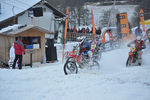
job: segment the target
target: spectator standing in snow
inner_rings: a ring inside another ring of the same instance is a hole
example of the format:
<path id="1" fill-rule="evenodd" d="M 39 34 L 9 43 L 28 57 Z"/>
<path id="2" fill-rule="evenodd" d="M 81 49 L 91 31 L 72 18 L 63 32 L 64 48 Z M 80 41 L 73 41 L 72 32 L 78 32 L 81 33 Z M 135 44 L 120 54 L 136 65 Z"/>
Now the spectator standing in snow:
<path id="1" fill-rule="evenodd" d="M 146 37 L 149 41 L 150 43 L 150 30 L 149 28 L 146 32 Z"/>
<path id="2" fill-rule="evenodd" d="M 105 40 L 107 43 L 110 39 L 110 37 L 108 31 L 107 31 L 105 35 Z"/>
<path id="3" fill-rule="evenodd" d="M 9 56 L 10 54 L 10 60 L 8 62 L 9 66 L 12 67 L 14 59 L 15 59 L 15 54 L 14 45 L 12 45 L 10 49 Z"/>
<path id="4" fill-rule="evenodd" d="M 78 29 L 78 33 L 82 33 L 81 29 L 79 27 Z"/>
<path id="5" fill-rule="evenodd" d="M 90 31 L 88 27 L 86 29 L 86 33 L 89 33 Z"/>
<path id="6" fill-rule="evenodd" d="M 19 69 L 22 69 L 22 54 L 24 53 L 25 54 L 24 46 L 21 40 L 22 40 L 22 38 L 20 35 L 17 40 L 17 41 L 14 42 L 15 55 L 15 59 L 13 63 L 13 67 L 11 68 L 15 69 L 16 61 L 19 60 L 19 64 L 18 65 Z"/>
<path id="7" fill-rule="evenodd" d="M 102 43 L 106 43 L 106 42 L 110 41 L 110 36 L 109 29 L 107 29 L 104 33 L 101 41 Z M 112 35 L 111 34 L 111 36 L 112 36 Z"/>
<path id="8" fill-rule="evenodd" d="M 96 34 L 97 34 L 101 35 L 101 31 L 100 26 L 97 31 L 96 29 Z"/>
<path id="9" fill-rule="evenodd" d="M 81 30 L 83 34 L 86 32 L 85 28 L 81 28 L 83 29 Z"/>
<path id="10" fill-rule="evenodd" d="M 75 26 L 74 26 L 72 30 L 74 31 L 72 32 L 77 32 L 77 30 Z"/>

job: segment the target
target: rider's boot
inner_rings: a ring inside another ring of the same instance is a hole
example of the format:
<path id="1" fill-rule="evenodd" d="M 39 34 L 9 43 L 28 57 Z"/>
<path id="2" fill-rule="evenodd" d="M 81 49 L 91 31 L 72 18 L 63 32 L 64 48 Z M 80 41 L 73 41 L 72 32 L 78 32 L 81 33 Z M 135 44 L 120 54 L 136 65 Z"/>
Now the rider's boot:
<path id="1" fill-rule="evenodd" d="M 142 58 L 138 59 L 138 65 L 141 66 L 142 60 L 140 59 Z"/>

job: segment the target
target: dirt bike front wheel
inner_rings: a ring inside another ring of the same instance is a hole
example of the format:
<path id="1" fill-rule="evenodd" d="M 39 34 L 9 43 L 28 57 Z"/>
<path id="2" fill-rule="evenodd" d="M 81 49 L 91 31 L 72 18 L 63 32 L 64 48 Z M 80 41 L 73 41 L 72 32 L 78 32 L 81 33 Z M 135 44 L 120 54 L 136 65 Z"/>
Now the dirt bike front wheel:
<path id="1" fill-rule="evenodd" d="M 67 61 L 64 66 L 64 71 L 65 75 L 72 74 L 77 74 L 78 73 L 78 69 L 76 63 L 72 61 Z"/>
<path id="2" fill-rule="evenodd" d="M 66 61 L 66 62 L 70 61 L 74 61 L 75 60 L 71 57 L 68 57 Z"/>
<path id="3" fill-rule="evenodd" d="M 131 66 L 131 58 L 129 56 L 126 62 L 126 67 Z"/>

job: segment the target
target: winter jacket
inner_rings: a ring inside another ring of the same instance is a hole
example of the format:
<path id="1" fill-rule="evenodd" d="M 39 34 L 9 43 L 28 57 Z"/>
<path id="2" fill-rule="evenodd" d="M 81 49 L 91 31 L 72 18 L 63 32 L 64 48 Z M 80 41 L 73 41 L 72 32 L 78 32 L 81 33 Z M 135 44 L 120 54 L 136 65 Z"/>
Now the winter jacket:
<path id="1" fill-rule="evenodd" d="M 109 41 L 112 40 L 112 33 L 111 32 L 107 32 L 105 31 L 102 38 L 101 43 L 104 43 Z"/>
<path id="2" fill-rule="evenodd" d="M 142 39 L 139 43 L 136 39 L 135 41 L 135 46 L 137 50 L 138 51 L 139 51 L 146 48 L 144 41 Z"/>
<path id="3" fill-rule="evenodd" d="M 24 46 L 21 40 L 19 38 L 18 40 L 14 42 L 15 54 L 18 55 L 22 55 L 22 53 L 25 53 Z"/>
<path id="4" fill-rule="evenodd" d="M 129 45 L 126 46 L 131 47 L 131 44 L 134 44 L 137 51 L 139 51 L 146 48 L 146 46 L 143 40 L 142 39 L 139 43 L 137 40 L 135 40 L 133 41 L 127 44 Z"/>
<path id="5" fill-rule="evenodd" d="M 108 32 L 109 34 L 110 40 L 112 40 L 112 32 Z"/>

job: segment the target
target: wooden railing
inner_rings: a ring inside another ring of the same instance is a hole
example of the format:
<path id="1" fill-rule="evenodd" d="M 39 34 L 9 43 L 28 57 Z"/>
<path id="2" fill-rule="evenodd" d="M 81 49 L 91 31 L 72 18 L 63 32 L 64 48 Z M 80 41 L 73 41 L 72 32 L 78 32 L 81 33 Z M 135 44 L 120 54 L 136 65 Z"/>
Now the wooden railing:
<path id="1" fill-rule="evenodd" d="M 80 41 L 76 38 L 84 36 L 88 39 L 92 40 L 93 38 L 93 34 L 91 33 L 80 33 L 72 32 L 68 32 L 67 35 L 67 41 Z M 97 34 L 97 39 L 99 37 Z"/>

